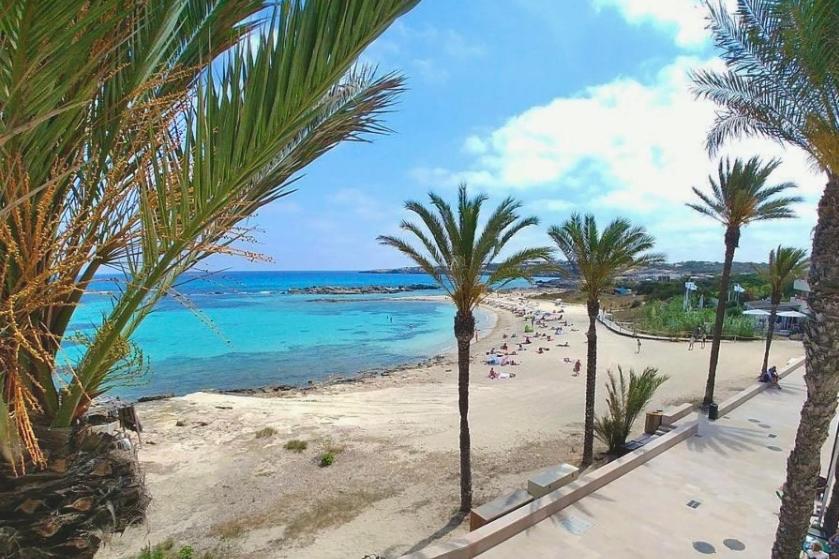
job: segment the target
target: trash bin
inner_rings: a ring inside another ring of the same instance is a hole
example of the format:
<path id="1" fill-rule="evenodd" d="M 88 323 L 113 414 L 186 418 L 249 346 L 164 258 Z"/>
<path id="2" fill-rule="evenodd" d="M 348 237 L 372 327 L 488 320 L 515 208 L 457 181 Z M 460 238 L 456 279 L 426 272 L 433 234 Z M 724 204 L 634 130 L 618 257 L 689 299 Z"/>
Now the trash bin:
<path id="1" fill-rule="evenodd" d="M 718 411 L 718 406 L 716 403 L 712 403 L 709 405 L 708 412 L 708 416 L 709 420 L 713 420 L 714 421 L 718 419 L 719 409 Z"/>
<path id="2" fill-rule="evenodd" d="M 662 410 L 658 410 L 646 413 L 645 429 L 645 433 L 650 435 L 654 434 L 658 430 L 661 425 L 662 421 Z"/>

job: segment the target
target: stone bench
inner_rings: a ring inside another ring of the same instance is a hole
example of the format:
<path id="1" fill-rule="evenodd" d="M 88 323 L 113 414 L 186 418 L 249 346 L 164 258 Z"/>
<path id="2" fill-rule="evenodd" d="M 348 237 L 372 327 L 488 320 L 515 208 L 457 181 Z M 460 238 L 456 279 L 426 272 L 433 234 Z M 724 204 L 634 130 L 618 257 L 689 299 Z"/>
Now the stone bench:
<path id="1" fill-rule="evenodd" d="M 534 498 L 525 490 L 520 489 L 509 494 L 503 495 L 476 508 L 472 509 L 470 516 L 470 530 L 475 530 L 496 519 L 533 501 Z"/>
<path id="2" fill-rule="evenodd" d="M 553 466 L 545 469 L 535 475 L 528 480 L 528 490 L 529 494 L 536 498 L 544 496 L 573 481 L 578 477 L 579 471 L 577 467 L 564 463 L 557 466 Z"/>
<path id="3" fill-rule="evenodd" d="M 662 425 L 670 425 L 687 416 L 694 411 L 694 406 L 689 403 L 684 403 L 677 406 L 673 406 L 667 409 L 662 412 Z"/>

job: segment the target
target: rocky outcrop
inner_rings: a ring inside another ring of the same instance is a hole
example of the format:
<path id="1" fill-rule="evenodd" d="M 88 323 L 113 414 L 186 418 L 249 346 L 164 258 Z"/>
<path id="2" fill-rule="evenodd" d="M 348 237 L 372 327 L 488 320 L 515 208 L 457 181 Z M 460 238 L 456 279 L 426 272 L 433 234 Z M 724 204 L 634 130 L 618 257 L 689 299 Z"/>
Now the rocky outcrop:
<path id="1" fill-rule="evenodd" d="M 423 290 L 436 290 L 437 286 L 430 284 L 407 284 L 409 285 L 387 286 L 374 285 L 366 286 L 349 287 L 339 286 L 317 286 L 302 288 L 291 288 L 287 290 L 287 294 L 328 295 L 350 295 L 373 294 L 389 294 Z"/>

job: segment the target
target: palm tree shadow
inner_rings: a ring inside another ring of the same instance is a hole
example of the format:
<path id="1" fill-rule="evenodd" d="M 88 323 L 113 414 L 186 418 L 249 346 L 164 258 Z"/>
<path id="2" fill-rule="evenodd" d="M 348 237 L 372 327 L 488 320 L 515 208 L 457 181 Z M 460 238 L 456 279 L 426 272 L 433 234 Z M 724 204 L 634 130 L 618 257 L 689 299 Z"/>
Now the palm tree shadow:
<path id="1" fill-rule="evenodd" d="M 462 523 L 466 516 L 467 515 L 460 511 L 451 516 L 450 519 L 443 526 L 430 535 L 417 542 L 404 553 L 408 554 L 416 552 L 426 547 L 435 541 L 441 538 L 455 530 Z"/>

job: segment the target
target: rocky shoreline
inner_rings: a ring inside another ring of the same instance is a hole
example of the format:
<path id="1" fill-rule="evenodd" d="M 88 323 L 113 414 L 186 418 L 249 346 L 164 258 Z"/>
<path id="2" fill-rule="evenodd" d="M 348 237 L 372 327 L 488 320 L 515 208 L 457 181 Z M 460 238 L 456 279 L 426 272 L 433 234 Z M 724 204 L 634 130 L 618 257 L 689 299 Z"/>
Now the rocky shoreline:
<path id="1" fill-rule="evenodd" d="M 301 294 L 312 295 L 350 295 L 373 294 L 390 294 L 424 290 L 435 290 L 439 288 L 432 284 L 406 284 L 408 285 L 386 286 L 375 285 L 350 287 L 342 286 L 316 286 L 301 288 L 289 288 L 286 293 L 293 295 Z"/>

